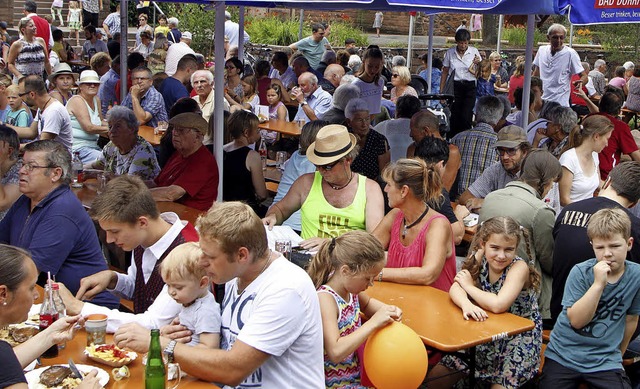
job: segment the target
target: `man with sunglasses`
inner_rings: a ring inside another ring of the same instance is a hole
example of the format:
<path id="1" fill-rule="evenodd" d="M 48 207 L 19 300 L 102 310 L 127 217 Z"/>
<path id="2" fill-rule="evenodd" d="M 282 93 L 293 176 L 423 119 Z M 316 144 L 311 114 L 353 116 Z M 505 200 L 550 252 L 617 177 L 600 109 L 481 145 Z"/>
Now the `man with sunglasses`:
<path id="1" fill-rule="evenodd" d="M 531 145 L 528 142 L 525 130 L 515 125 L 509 125 L 501 129 L 498 133 L 498 139 L 495 145 L 496 151 L 499 161 L 494 163 L 486 169 L 458 199 L 458 203 L 466 206 L 469 210 L 477 212 L 482 206 L 483 200 L 488 194 L 496 190 L 504 188 L 506 184 L 517 179 L 519 175 L 522 162 L 531 149 Z"/>
<path id="2" fill-rule="evenodd" d="M 15 130 L 21 139 L 52 139 L 62 144 L 71 153 L 73 138 L 70 116 L 65 106 L 57 100 L 51 97 L 47 92 L 46 86 L 41 76 L 37 75 L 33 75 L 22 78 L 19 82 L 19 96 L 31 107 L 37 108 L 37 112 L 30 127 L 20 127 L 9 125 L 9 127 Z"/>
<path id="3" fill-rule="evenodd" d="M 533 63 L 535 65 L 534 76 L 539 76 L 542 80 L 544 85 L 543 98 L 546 101 L 555 101 L 564 106 L 569 106 L 570 95 L 575 86 L 579 83 L 586 85 L 588 81 L 588 74 L 582 65 L 579 56 L 575 50 L 564 45 L 564 40 L 567 34 L 566 28 L 560 24 L 554 24 L 549 27 L 547 37 L 551 45 L 541 46 L 538 50 Z M 579 74 L 581 79 L 571 86 L 571 77 L 575 74 Z"/>
<path id="4" fill-rule="evenodd" d="M 299 245 L 305 249 L 315 249 L 325 240 L 356 229 L 372 232 L 384 216 L 384 201 L 379 184 L 365 176 L 354 173 L 351 169 L 351 165 L 358 152 L 356 136 L 348 133 L 347 127 L 340 125 L 327 125 L 318 132 L 315 142 L 311 143 L 306 152 L 308 160 L 316 166 L 317 172 L 301 175 L 293 184 L 283 199 L 272 206 L 263 220 L 264 224 L 268 226 L 280 225 L 296 211 L 301 209 L 302 236 L 305 240 Z"/>

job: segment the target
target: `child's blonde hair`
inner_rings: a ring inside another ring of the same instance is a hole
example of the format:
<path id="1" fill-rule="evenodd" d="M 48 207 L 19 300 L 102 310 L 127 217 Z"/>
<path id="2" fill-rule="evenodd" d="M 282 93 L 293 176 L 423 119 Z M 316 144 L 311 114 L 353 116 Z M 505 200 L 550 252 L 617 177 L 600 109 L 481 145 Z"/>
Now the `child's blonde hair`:
<path id="1" fill-rule="evenodd" d="M 617 234 L 621 234 L 626 241 L 631 237 L 631 221 L 628 215 L 624 210 L 617 208 L 606 208 L 598 211 L 593 214 L 590 219 L 587 226 L 587 234 L 590 240 L 593 240 L 594 238 L 609 239 L 613 238 Z"/>
<path id="2" fill-rule="evenodd" d="M 338 237 L 324 242 L 320 247 L 318 252 L 313 258 L 310 263 L 307 271 L 311 278 L 316 288 L 318 288 L 327 282 L 334 272 L 339 270 L 345 264 L 354 275 L 370 269 L 385 260 L 384 251 L 379 241 L 372 235 L 364 231 L 354 230 L 346 233 Z"/>
<path id="3" fill-rule="evenodd" d="M 483 59 L 478 65 L 478 73 L 477 71 L 478 78 L 482 77 L 483 79 L 488 80 L 491 76 L 491 61 L 488 59 Z"/>
<path id="4" fill-rule="evenodd" d="M 482 260 L 478 261 L 475 256 L 476 252 L 480 249 L 482 244 L 486 243 L 489 239 L 491 235 L 498 234 L 516 239 L 516 248 L 520 242 L 521 235 L 524 239 L 528 258 L 532 258 L 530 243 L 530 234 L 528 230 L 517 223 L 512 217 L 499 217 L 494 217 L 483 222 L 472 240 L 467 258 L 462 266 L 462 270 L 468 270 L 475 281 L 479 279 L 480 272 L 482 264 Z M 540 285 L 540 276 L 530 262 L 528 262 L 529 270 L 529 287 L 539 291 Z"/>
<path id="5" fill-rule="evenodd" d="M 69 8 L 73 9 L 77 9 L 78 7 L 78 1 L 72 0 L 69 3 Z"/>
<path id="6" fill-rule="evenodd" d="M 22 99 L 21 98 L 19 95 L 19 89 L 18 85 L 12 84 L 7 87 L 6 88 L 6 93 L 7 95 L 11 94 L 15 94 L 18 98 Z"/>
<path id="7" fill-rule="evenodd" d="M 199 265 L 199 261 L 202 255 L 202 252 L 198 243 L 194 242 L 188 242 L 180 245 L 173 249 L 160 264 L 160 270 L 161 276 L 166 283 L 169 280 L 199 280 L 206 275 L 205 269 Z"/>
<path id="8" fill-rule="evenodd" d="M 247 95 L 243 97 L 248 98 L 256 94 L 257 88 L 257 80 L 255 76 L 253 75 L 246 75 L 242 77 L 242 82 L 243 82 L 249 85 L 251 89 L 251 94 Z"/>

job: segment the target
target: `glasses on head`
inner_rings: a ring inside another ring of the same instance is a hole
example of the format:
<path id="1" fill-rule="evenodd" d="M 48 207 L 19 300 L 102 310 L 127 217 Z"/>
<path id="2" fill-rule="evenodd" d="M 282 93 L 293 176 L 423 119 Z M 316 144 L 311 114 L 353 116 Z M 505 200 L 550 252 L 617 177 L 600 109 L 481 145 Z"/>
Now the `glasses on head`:
<path id="1" fill-rule="evenodd" d="M 26 163 L 21 166 L 24 168 L 26 172 L 31 173 L 33 170 L 38 168 L 47 169 L 55 167 L 56 166 L 46 165 L 44 166 L 38 165 L 34 163 Z"/>
<path id="2" fill-rule="evenodd" d="M 513 156 L 517 153 L 518 149 L 519 148 L 497 148 L 496 151 L 498 155 L 502 157 L 503 155 L 504 157 L 505 153 L 509 156 Z"/>
<path id="3" fill-rule="evenodd" d="M 342 159 L 340 159 L 332 163 L 324 165 L 317 165 L 316 164 L 317 168 L 327 171 L 331 171 L 336 165 L 342 161 Z"/>
<path id="4" fill-rule="evenodd" d="M 394 78 L 398 78 L 399 76 L 399 74 L 392 74 L 393 79 Z"/>

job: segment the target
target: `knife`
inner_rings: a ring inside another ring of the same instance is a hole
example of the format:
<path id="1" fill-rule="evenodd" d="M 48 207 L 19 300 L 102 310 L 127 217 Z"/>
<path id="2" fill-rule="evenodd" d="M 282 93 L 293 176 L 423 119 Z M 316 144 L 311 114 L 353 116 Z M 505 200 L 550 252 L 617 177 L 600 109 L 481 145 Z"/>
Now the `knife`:
<path id="1" fill-rule="evenodd" d="M 74 375 L 81 380 L 83 380 L 84 376 L 83 375 L 79 370 L 71 358 L 68 361 L 69 367 Z"/>

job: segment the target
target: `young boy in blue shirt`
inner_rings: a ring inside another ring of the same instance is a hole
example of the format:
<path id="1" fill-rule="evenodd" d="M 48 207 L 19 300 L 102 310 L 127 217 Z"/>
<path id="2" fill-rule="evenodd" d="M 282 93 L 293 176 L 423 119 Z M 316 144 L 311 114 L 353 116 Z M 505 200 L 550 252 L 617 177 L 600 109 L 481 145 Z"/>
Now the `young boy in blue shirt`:
<path id="1" fill-rule="evenodd" d="M 580 263 L 572 269 L 567 280 L 562 303 L 563 309 L 554 328 L 545 355 L 545 362 L 540 383 L 540 388 L 577 388 L 579 383 L 585 382 L 592 388 L 631 388 L 630 381 L 622 367 L 622 356 L 637 325 L 640 311 L 640 265 L 626 260 L 627 251 L 631 249 L 634 240 L 630 236 L 631 221 L 622 209 L 603 209 L 593 214 L 586 229 L 597 258 Z"/>

